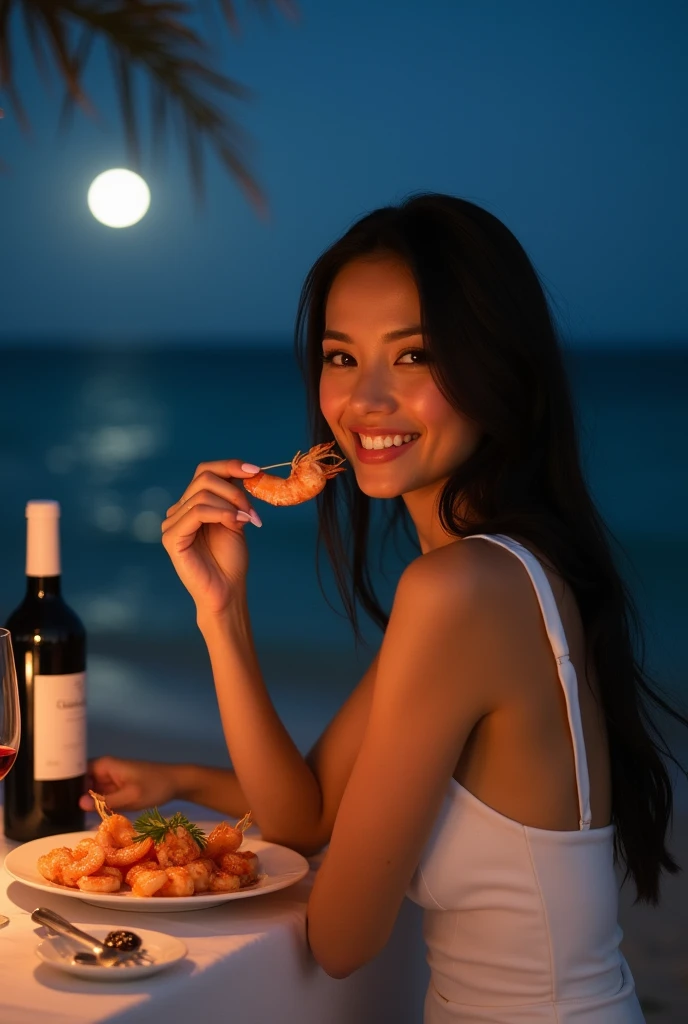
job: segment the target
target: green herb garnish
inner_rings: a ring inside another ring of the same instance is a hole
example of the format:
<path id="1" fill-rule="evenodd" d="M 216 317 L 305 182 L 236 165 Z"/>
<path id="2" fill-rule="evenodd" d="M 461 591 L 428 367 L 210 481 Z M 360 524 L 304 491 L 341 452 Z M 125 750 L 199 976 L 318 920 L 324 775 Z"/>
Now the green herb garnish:
<path id="1" fill-rule="evenodd" d="M 180 826 L 186 829 L 202 850 L 206 846 L 207 837 L 201 828 L 192 822 L 181 812 L 177 812 L 169 818 L 162 816 L 157 807 L 145 812 L 134 822 L 135 833 L 132 842 L 140 842 L 147 838 L 151 838 L 157 845 L 163 841 L 167 833 L 172 833 Z"/>

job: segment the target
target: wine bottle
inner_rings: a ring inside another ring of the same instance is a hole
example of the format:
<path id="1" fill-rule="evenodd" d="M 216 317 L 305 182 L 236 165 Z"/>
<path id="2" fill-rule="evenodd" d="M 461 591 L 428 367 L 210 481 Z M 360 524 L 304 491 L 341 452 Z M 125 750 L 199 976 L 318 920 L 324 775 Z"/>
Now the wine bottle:
<path id="1" fill-rule="evenodd" d="M 5 624 L 11 635 L 16 665 L 20 704 L 22 739 L 14 767 L 5 780 L 4 807 L 4 831 L 7 838 L 22 841 L 84 829 L 84 813 L 78 805 L 83 792 L 86 769 L 86 643 L 83 624 L 61 596 L 61 576 L 59 527 L 60 507 L 57 501 L 34 500 L 27 503 L 26 593 L 22 602 L 11 614 Z"/>

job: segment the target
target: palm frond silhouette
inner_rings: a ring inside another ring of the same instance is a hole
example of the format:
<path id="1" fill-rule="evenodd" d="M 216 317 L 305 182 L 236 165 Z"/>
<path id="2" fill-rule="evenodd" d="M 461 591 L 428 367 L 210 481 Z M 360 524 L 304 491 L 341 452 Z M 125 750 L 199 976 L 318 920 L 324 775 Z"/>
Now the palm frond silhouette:
<path id="1" fill-rule="evenodd" d="M 129 160 L 136 169 L 141 165 L 141 133 L 134 96 L 134 72 L 141 69 L 149 78 L 152 140 L 155 154 L 158 158 L 168 129 L 173 123 L 187 152 L 188 166 L 197 200 L 204 199 L 203 145 L 210 145 L 260 216 L 267 216 L 267 198 L 249 168 L 246 156 L 249 140 L 245 131 L 221 104 L 222 99 L 243 100 L 254 98 L 251 90 L 213 68 L 210 45 L 184 20 L 198 12 L 192 0 L 0 0 L 0 91 L 4 90 L 23 130 L 30 131 L 30 122 L 16 82 L 10 28 L 11 17 L 21 14 L 35 62 L 44 77 L 49 73 L 46 51 L 52 55 L 66 89 L 59 120 L 60 131 L 67 129 L 76 105 L 93 118 L 99 114 L 83 88 L 83 74 L 95 40 L 103 40 L 108 54 L 125 130 Z M 249 0 L 266 15 L 273 4 L 294 21 L 300 15 L 294 0 Z M 226 23 L 235 35 L 240 30 L 234 0 L 216 0 Z"/>

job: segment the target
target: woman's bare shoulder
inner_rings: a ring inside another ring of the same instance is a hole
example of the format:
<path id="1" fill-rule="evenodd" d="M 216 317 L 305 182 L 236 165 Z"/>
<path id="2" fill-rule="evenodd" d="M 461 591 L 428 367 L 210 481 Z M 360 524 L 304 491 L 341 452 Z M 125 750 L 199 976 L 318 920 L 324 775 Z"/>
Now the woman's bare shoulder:
<path id="1" fill-rule="evenodd" d="M 510 552 L 499 545 L 478 537 L 451 543 L 428 552 L 412 562 L 407 570 L 416 580 L 430 584 L 434 581 L 445 586 L 455 585 L 467 594 L 487 594 L 498 592 L 504 599 L 520 599 L 524 592 L 533 588 L 520 561 Z"/>
<path id="2" fill-rule="evenodd" d="M 539 645 L 542 640 L 543 623 L 537 595 L 527 571 L 515 554 L 492 542 L 476 538 L 450 544 L 427 553 L 414 561 L 406 570 L 410 576 L 408 585 L 415 595 L 416 603 L 424 605 L 428 614 L 445 623 L 448 635 L 460 640 L 462 658 L 476 656 L 486 667 L 490 664 L 495 678 L 507 677 L 509 660 L 513 651 Z"/>

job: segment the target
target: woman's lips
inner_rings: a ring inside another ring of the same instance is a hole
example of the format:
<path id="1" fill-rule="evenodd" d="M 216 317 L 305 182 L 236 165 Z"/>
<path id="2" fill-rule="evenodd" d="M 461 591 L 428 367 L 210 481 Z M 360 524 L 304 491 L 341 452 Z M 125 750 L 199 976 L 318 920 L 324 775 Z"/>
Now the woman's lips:
<path id="1" fill-rule="evenodd" d="M 391 461 L 401 456 L 415 444 L 418 438 L 405 443 L 399 446 L 390 446 L 389 448 L 377 449 L 365 449 L 361 443 L 360 434 L 354 434 L 355 442 L 356 456 L 362 463 L 371 464 Z"/>

